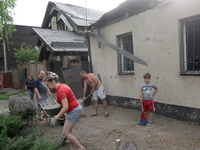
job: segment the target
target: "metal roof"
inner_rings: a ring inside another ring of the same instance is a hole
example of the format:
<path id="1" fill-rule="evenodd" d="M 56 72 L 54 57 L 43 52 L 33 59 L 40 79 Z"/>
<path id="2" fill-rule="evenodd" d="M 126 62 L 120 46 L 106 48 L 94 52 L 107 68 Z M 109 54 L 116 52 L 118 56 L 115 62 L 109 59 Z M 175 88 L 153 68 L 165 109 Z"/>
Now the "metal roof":
<path id="1" fill-rule="evenodd" d="M 86 40 L 84 36 L 77 35 L 72 32 L 68 31 L 61 31 L 48 29 L 38 28 L 32 28 L 34 32 L 38 37 L 51 51 L 62 52 L 88 52 L 88 48 Z"/>
<path id="2" fill-rule="evenodd" d="M 50 13 L 52 8 L 54 7 L 59 13 L 64 14 L 70 18 L 77 26 L 88 26 L 94 23 L 99 19 L 101 18 L 104 13 L 105 12 L 103 12 L 96 10 L 86 8 L 79 6 L 77 6 L 69 4 L 65 4 L 58 2 L 49 2 L 49 3 L 46 10 L 45 16 L 43 22 L 42 27 L 44 27 L 46 23 L 47 20 L 48 22 L 48 19 L 47 19 Z"/>
<path id="3" fill-rule="evenodd" d="M 95 26 L 97 28 L 107 25 L 116 21 L 118 21 L 124 18 L 126 18 L 140 13 L 154 7 L 158 2 L 158 0 L 126 0 L 117 7 L 110 11 L 106 13 L 96 22 L 91 26 Z"/>

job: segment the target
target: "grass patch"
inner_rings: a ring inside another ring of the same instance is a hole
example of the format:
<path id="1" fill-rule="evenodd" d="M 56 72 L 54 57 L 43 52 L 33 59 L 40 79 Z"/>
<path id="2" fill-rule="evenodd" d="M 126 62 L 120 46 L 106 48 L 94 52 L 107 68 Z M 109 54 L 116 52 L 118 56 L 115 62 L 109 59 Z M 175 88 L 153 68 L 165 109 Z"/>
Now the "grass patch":
<path id="1" fill-rule="evenodd" d="M 9 100 L 9 96 L 5 95 L 0 95 L 0 100 Z"/>
<path id="2" fill-rule="evenodd" d="M 10 96 L 14 96 L 15 95 L 20 96 L 24 96 L 25 92 L 28 92 L 25 90 L 19 90 L 19 91 L 12 93 L 6 95 Z"/>
<path id="3" fill-rule="evenodd" d="M 10 98 L 10 96 L 12 96 L 16 95 L 20 97 L 28 94 L 24 94 L 28 91 L 26 90 L 19 90 L 17 91 L 12 93 L 6 92 L 4 91 L 0 92 L 0 100 L 9 100 Z"/>
<path id="4" fill-rule="evenodd" d="M 1 93 L 0 91 L 0 95 L 3 95 L 7 93 L 8 92 L 3 91 Z"/>

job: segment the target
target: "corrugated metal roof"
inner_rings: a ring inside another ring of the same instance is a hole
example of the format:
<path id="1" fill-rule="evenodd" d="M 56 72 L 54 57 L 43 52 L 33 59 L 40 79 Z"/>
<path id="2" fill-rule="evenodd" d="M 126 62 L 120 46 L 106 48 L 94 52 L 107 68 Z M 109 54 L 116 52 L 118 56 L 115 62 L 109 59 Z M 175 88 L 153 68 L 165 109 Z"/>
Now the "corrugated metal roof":
<path id="1" fill-rule="evenodd" d="M 41 41 L 43 41 L 48 48 L 54 51 L 60 52 L 58 51 L 67 52 L 88 52 L 88 49 L 86 41 L 84 36 L 77 35 L 72 32 L 68 31 L 61 31 L 48 29 L 38 28 L 33 28 L 33 30 Z M 56 46 L 55 47 L 55 43 L 58 43 L 60 44 L 56 44 Z"/>
<path id="2" fill-rule="evenodd" d="M 55 8 L 58 12 L 62 14 L 62 13 L 66 15 L 78 26 L 88 26 L 94 23 L 101 18 L 104 13 L 104 12 L 96 10 L 86 8 L 79 6 L 72 5 L 70 4 L 66 4 L 58 2 L 49 2 L 48 6 L 47 7 L 45 16 L 43 22 L 42 27 L 44 27 L 50 12 L 52 7 L 56 7 Z"/>
<path id="3" fill-rule="evenodd" d="M 121 21 L 121 19 L 129 17 L 140 13 L 154 7 L 157 4 L 157 0 L 126 0 L 117 7 L 110 11 L 106 13 L 93 25 L 91 26 L 95 26 L 97 28 L 101 27 L 110 23 L 112 23 L 119 20 Z"/>

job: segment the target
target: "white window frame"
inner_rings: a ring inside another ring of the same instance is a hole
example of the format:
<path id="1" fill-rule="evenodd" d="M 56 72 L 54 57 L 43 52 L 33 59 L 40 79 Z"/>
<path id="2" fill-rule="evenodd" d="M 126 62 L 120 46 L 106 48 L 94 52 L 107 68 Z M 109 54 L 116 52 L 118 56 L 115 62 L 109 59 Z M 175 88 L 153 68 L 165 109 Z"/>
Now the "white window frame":
<path id="1" fill-rule="evenodd" d="M 186 24 L 190 21 L 200 20 L 200 16 L 194 16 L 196 17 L 192 17 L 185 19 L 181 20 L 181 37 L 182 41 L 181 50 L 181 63 L 180 74 L 185 75 L 200 75 L 200 69 L 196 69 L 194 66 L 194 65 L 198 65 L 200 62 L 200 61 L 195 62 L 195 58 L 200 58 L 200 55 L 197 56 L 195 56 L 195 54 L 196 52 L 197 54 L 200 49 L 197 51 L 194 47 L 195 47 L 195 37 L 193 36 L 194 38 L 192 42 L 193 43 L 192 56 L 193 54 L 193 59 L 194 60 L 190 61 L 188 59 L 189 52 L 187 52 L 192 50 L 187 47 L 192 43 L 187 42 L 187 33 L 192 32 L 193 32 L 194 36 L 199 30 L 198 37 L 199 39 L 200 37 L 200 28 L 193 28 L 193 30 L 187 30 Z M 190 66 L 189 68 L 188 65 L 189 63 L 193 63 L 193 65 L 192 70 Z M 190 55 L 191 55 L 191 53 L 190 51 Z M 200 53 L 199 51 L 199 55 Z"/>
<path id="2" fill-rule="evenodd" d="M 127 65 L 125 68 L 125 61 L 124 63 L 125 59 L 124 61 L 125 56 L 123 54 L 119 54 L 118 52 L 118 73 L 121 74 L 134 74 L 134 63 L 135 62 L 131 61 L 132 63 L 132 70 L 127 70 L 126 67 L 127 69 Z M 133 55 L 133 42 L 132 33 L 128 33 L 126 34 L 125 34 L 117 36 L 117 38 L 118 46 L 122 49 L 126 50 L 127 51 L 123 46 L 123 37 L 130 36 L 131 36 L 132 41 L 131 42 L 132 46 L 131 44 L 132 52 Z"/>

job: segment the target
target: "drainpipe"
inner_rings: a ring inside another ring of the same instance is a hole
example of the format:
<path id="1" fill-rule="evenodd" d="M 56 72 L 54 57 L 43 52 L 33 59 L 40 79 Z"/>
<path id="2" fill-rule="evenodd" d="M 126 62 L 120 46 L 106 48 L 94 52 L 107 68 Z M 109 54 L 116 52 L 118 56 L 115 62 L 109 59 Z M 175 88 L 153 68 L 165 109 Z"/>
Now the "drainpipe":
<path id="1" fill-rule="evenodd" d="M 4 56 L 4 62 L 5 72 L 7 72 L 7 65 L 6 56 L 6 52 L 5 41 L 3 41 L 2 46 L 3 44 Z"/>
<path id="2" fill-rule="evenodd" d="M 90 37 L 88 36 L 87 35 L 88 47 L 89 61 L 89 72 L 92 73 L 93 73 L 92 59 L 91 52 L 90 41 Z"/>

